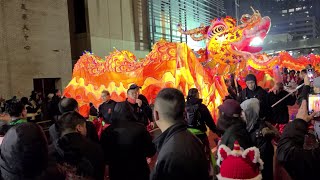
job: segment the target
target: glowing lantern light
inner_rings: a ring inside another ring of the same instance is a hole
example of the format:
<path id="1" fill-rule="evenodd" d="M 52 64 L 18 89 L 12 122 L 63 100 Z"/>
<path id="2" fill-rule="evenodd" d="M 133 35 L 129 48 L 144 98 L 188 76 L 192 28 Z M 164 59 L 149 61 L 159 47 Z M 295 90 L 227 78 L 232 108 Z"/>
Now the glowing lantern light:
<path id="1" fill-rule="evenodd" d="M 258 46 L 262 44 L 263 42 L 263 40 L 259 37 L 255 37 L 255 39 L 254 37 L 250 43 L 250 46 Z"/>

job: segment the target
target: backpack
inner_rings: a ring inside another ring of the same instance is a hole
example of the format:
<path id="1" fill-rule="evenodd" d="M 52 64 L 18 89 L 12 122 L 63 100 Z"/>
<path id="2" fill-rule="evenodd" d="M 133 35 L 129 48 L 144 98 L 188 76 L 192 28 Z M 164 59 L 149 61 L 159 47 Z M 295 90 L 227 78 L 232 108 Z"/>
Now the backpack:
<path id="1" fill-rule="evenodd" d="M 201 124 L 200 122 L 201 114 L 199 110 L 200 105 L 198 104 L 186 104 L 185 113 L 185 119 L 187 123 L 188 127 L 192 128 L 196 128 L 200 126 Z"/>

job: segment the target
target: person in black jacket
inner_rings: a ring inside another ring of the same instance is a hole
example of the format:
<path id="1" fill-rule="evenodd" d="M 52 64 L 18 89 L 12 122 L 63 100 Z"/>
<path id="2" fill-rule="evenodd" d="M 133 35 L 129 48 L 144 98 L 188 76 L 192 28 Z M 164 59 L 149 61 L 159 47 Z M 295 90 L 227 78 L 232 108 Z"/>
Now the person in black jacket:
<path id="1" fill-rule="evenodd" d="M 103 90 L 101 96 L 103 100 L 103 103 L 99 106 L 98 111 L 99 111 L 99 115 L 98 116 L 103 118 L 104 122 L 108 124 L 111 124 L 111 114 L 113 113 L 116 103 L 115 101 L 111 99 L 110 92 L 105 90 Z"/>
<path id="2" fill-rule="evenodd" d="M 287 124 L 289 121 L 289 113 L 288 106 L 292 106 L 294 105 L 296 101 L 296 97 L 294 93 L 293 94 L 289 96 L 281 102 L 272 108 L 271 109 L 270 117 L 268 119 L 272 124 L 276 124 L 283 125 Z M 279 101 L 281 99 L 289 94 L 287 91 L 285 91 L 282 83 L 276 83 L 276 85 L 275 86 L 267 96 L 269 104 L 272 105 Z"/>
<path id="3" fill-rule="evenodd" d="M 254 146 L 249 134 L 246 128 L 246 124 L 245 122 L 241 117 L 241 111 L 242 111 L 239 103 L 235 100 L 231 99 L 227 99 L 227 100 L 223 102 L 223 104 L 218 107 L 219 111 L 219 118 L 217 124 L 217 128 L 223 133 L 221 139 L 220 144 L 223 144 L 227 146 L 232 149 L 235 142 L 237 140 L 239 144 L 242 148 L 246 149 L 251 147 Z"/>
<path id="4" fill-rule="evenodd" d="M 49 108 L 50 106 L 49 111 L 50 115 L 53 117 L 53 121 L 54 123 L 58 119 L 61 114 L 61 112 L 59 110 L 59 104 L 61 100 L 61 91 L 57 89 L 54 92 L 54 97 L 53 95 L 51 102 L 50 100 Z"/>
<path id="5" fill-rule="evenodd" d="M 188 92 L 188 94 L 186 104 L 186 119 L 188 127 L 189 130 L 198 137 L 205 146 L 205 150 L 208 157 L 209 161 L 211 161 L 211 153 L 210 144 L 206 132 L 207 134 L 207 126 L 208 126 L 210 130 L 214 133 L 220 134 L 217 130 L 216 126 L 210 113 L 207 107 L 207 106 L 202 103 L 202 99 L 199 99 L 199 93 L 198 89 L 194 88 L 191 88 Z"/>
<path id="6" fill-rule="evenodd" d="M 185 106 L 184 97 L 181 91 L 173 88 L 164 88 L 157 95 L 154 107 L 154 117 L 156 123 L 162 132 L 162 134 L 154 140 L 155 143 L 159 152 L 157 162 L 150 176 L 150 180 L 170 180 L 187 179 L 208 180 L 209 178 L 208 164 L 203 145 L 198 138 L 188 131 L 184 119 L 184 114 Z"/>
<path id="7" fill-rule="evenodd" d="M 122 114 L 131 113 L 131 117 L 132 115 L 134 121 L 138 123 L 144 124 L 146 127 L 149 123 L 147 112 L 147 108 L 149 108 L 144 104 L 142 100 L 138 99 L 139 91 L 141 87 L 135 84 L 132 84 L 127 91 L 127 98 L 125 101 L 117 103 L 114 109 L 114 111 L 111 118 L 113 123 L 113 121 L 118 121 L 122 119 Z"/>
<path id="8" fill-rule="evenodd" d="M 67 113 L 65 112 L 77 111 L 78 113 L 78 103 L 75 99 L 71 98 L 63 98 L 59 104 L 59 109 L 62 114 Z M 87 134 L 87 138 L 91 139 L 94 142 L 98 143 L 99 141 L 98 135 L 95 127 L 92 122 L 88 121 L 86 121 Z M 49 132 L 51 140 L 52 141 L 54 141 L 58 139 L 61 135 L 61 131 L 57 123 L 54 124 L 49 127 Z M 60 119 L 61 116 L 60 115 L 58 119 Z"/>
<path id="9" fill-rule="evenodd" d="M 247 87 L 241 91 L 238 101 L 241 103 L 246 100 L 252 98 L 257 98 L 260 102 L 260 118 L 264 119 L 265 118 L 266 118 L 270 108 L 267 99 L 267 93 L 264 89 L 257 85 L 257 80 L 254 74 L 248 74 L 245 79 L 245 80 Z"/>
<path id="10" fill-rule="evenodd" d="M 122 114 L 121 121 L 114 122 L 102 132 L 100 140 L 104 154 L 105 158 L 105 162 L 109 167 L 109 174 L 110 180 L 127 180 L 131 179 L 148 180 L 150 173 L 149 167 L 146 158 L 151 157 L 156 153 L 156 149 L 154 144 L 152 143 L 152 139 L 149 133 L 143 124 L 137 123 L 133 119 L 132 115 L 129 113 Z"/>
<path id="11" fill-rule="evenodd" d="M 304 99 L 302 102 L 297 114 L 296 119 L 291 122 L 287 124 L 280 139 L 278 143 L 277 150 L 277 157 L 278 161 L 282 164 L 292 178 L 293 179 L 301 180 L 304 179 L 319 179 L 319 173 L 320 163 L 319 165 L 320 157 L 320 148 L 319 146 L 315 148 L 307 150 L 303 148 L 305 137 L 308 131 L 308 122 L 312 119 L 316 112 L 308 116 L 307 101 Z"/>
<path id="12" fill-rule="evenodd" d="M 58 125 L 61 131 L 61 137 L 51 145 L 49 150 L 50 158 L 58 163 L 62 167 L 65 169 L 75 169 L 77 176 L 88 178 L 92 178 L 98 180 L 104 180 L 104 172 L 105 168 L 103 158 L 104 160 L 103 152 L 99 144 L 93 142 L 85 137 L 87 132 L 86 125 L 86 119 L 79 114 L 79 113 L 75 111 L 71 111 L 63 114 L 57 122 Z"/>
<path id="13" fill-rule="evenodd" d="M 7 133 L 2 142 L 1 146 L 0 165 L 1 175 L 1 179 L 10 180 L 15 180 L 19 179 L 28 180 L 33 180 L 37 179 L 42 180 L 64 180 L 66 175 L 59 171 L 56 164 L 48 164 L 48 147 L 46 138 L 44 133 L 40 126 L 34 123 L 24 123 L 15 126 L 10 129 Z"/>
<path id="14" fill-rule="evenodd" d="M 273 138 L 278 134 L 277 131 L 271 124 L 264 121 L 260 119 L 259 115 L 260 107 L 259 100 L 255 98 L 251 98 L 241 103 L 241 107 L 243 111 L 243 117 L 246 122 L 246 128 L 250 135 L 251 139 L 254 144 L 255 147 L 259 148 L 261 154 L 260 156 L 264 163 L 263 166 L 262 175 L 263 179 L 273 180 L 273 164 L 274 148 L 272 142 Z"/>

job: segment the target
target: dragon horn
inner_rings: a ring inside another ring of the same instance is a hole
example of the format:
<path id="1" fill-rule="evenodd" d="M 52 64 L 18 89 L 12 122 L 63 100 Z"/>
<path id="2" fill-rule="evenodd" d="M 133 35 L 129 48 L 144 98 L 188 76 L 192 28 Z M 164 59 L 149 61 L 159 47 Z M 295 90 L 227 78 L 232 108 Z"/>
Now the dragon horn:
<path id="1" fill-rule="evenodd" d="M 202 35 L 198 37 L 195 36 L 195 34 L 190 35 L 190 37 L 195 41 L 200 41 L 206 39 L 206 35 Z"/>
<path id="2" fill-rule="evenodd" d="M 256 13 L 255 9 L 251 6 L 249 7 L 252 9 L 253 13 Z"/>
<path id="3" fill-rule="evenodd" d="M 182 29 L 182 25 L 180 24 L 178 24 L 178 31 L 182 34 L 190 35 L 193 34 L 199 34 L 202 30 L 206 29 L 205 28 L 204 24 L 201 24 L 200 27 L 194 29 L 188 30 L 184 30 Z"/>

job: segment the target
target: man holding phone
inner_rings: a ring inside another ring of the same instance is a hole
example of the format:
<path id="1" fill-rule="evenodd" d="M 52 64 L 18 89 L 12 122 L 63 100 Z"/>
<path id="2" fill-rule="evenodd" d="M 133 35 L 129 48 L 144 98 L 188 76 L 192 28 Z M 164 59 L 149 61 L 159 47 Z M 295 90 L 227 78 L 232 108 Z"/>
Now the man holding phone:
<path id="1" fill-rule="evenodd" d="M 279 141 L 277 149 L 277 158 L 279 162 L 283 164 L 284 167 L 290 175 L 292 179 L 319 179 L 319 174 L 318 169 L 320 168 L 319 164 L 320 158 L 320 146 L 309 150 L 304 149 L 303 145 L 305 140 L 305 136 L 308 131 L 308 125 L 311 119 L 312 120 L 315 113 L 308 115 L 307 102 L 305 98 L 302 102 L 295 119 L 286 126 L 282 135 Z"/>

